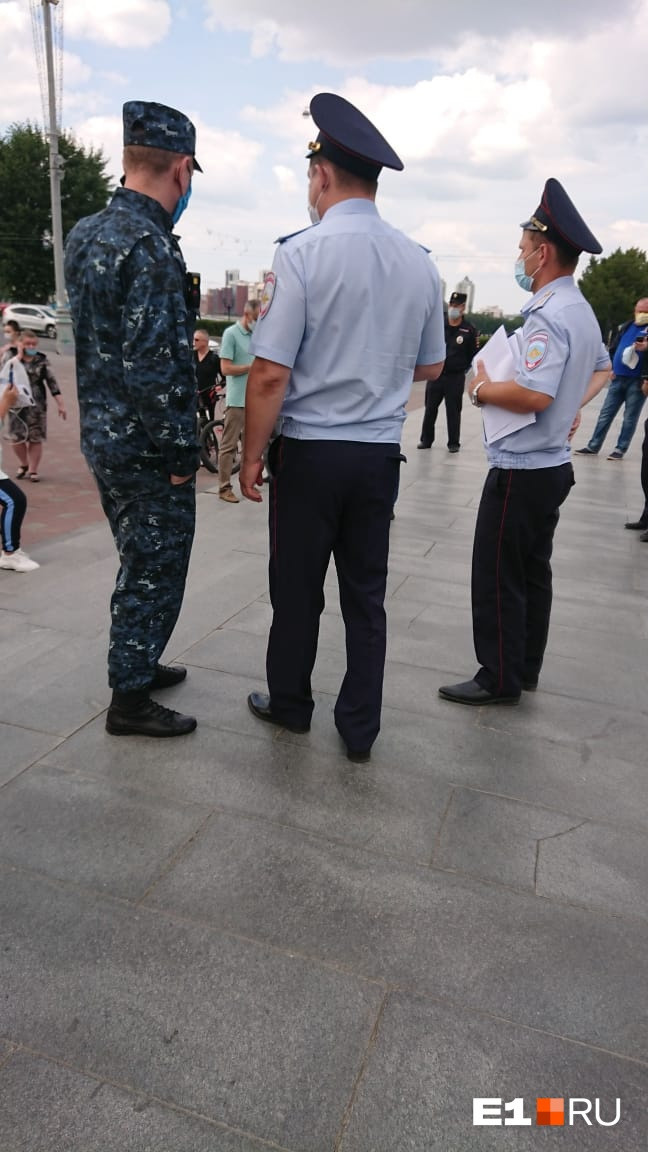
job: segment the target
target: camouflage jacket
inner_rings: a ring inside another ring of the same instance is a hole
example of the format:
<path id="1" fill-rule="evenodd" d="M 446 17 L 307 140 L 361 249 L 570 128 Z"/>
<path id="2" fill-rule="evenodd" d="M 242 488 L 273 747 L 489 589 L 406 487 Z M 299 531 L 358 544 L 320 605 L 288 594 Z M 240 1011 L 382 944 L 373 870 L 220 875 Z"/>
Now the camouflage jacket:
<path id="1" fill-rule="evenodd" d="M 119 187 L 107 209 L 78 221 L 68 236 L 65 253 L 65 272 L 76 343 L 76 359 L 82 450 L 87 459 L 116 477 L 128 475 L 134 485 L 152 472 L 189 476 L 197 468 L 196 419 L 196 386 L 192 358 L 193 317 L 185 303 L 185 263 L 172 231 L 172 219 L 158 201 L 132 190 Z"/>

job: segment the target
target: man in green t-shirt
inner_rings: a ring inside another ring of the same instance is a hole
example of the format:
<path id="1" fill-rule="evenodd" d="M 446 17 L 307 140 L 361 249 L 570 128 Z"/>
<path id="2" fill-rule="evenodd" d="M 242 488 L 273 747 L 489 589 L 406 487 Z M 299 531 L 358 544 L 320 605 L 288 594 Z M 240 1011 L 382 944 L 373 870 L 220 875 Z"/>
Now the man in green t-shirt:
<path id="1" fill-rule="evenodd" d="M 258 314 L 259 306 L 257 301 L 247 301 L 241 319 L 224 331 L 220 349 L 221 369 L 226 377 L 226 408 L 219 457 L 219 498 L 231 504 L 239 501 L 231 486 L 231 474 L 236 449 L 244 430 L 245 396 L 248 373 L 253 359 L 250 350 L 251 338 Z"/>

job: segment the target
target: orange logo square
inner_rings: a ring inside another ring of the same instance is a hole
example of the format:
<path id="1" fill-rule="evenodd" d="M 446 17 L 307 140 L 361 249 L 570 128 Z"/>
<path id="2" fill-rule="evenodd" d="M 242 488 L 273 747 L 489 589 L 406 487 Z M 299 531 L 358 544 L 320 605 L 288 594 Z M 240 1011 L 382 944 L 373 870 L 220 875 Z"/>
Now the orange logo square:
<path id="1" fill-rule="evenodd" d="M 540 1126 L 552 1125 L 550 1126 L 560 1126 L 564 1125 L 564 1098 L 537 1098 L 536 1123 Z"/>

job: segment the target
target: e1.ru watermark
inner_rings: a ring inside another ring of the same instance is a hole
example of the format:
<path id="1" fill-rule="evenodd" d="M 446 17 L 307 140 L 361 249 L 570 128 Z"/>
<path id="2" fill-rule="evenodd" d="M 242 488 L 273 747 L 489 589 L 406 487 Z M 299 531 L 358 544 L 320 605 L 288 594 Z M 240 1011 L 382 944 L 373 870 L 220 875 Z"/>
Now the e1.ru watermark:
<path id="1" fill-rule="evenodd" d="M 564 1126 L 582 1122 L 590 1126 L 596 1124 L 601 1126 L 610 1127 L 619 1123 L 621 1116 L 621 1100 L 616 1098 L 613 1118 L 603 1118 L 600 1099 L 591 1100 L 586 1098 L 536 1098 L 535 1105 L 535 1125 L 540 1126 Z M 523 1098 L 516 1098 L 506 1103 L 500 1098 L 473 1098 L 473 1126 L 531 1126 L 534 1121 L 525 1111 L 525 1102 Z M 611 1115 L 611 1109 L 607 1109 L 607 1116 Z"/>

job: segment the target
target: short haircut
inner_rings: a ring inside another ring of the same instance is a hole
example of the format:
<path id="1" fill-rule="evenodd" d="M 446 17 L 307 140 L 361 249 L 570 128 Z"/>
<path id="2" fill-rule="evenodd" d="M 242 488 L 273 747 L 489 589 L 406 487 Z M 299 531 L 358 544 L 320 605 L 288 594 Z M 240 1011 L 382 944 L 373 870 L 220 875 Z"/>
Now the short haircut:
<path id="1" fill-rule="evenodd" d="M 123 151 L 123 168 L 125 173 L 143 170 L 147 170 L 152 174 L 158 176 L 164 175 L 182 158 L 182 154 L 148 146 L 138 145 L 127 145 Z"/>
<path id="2" fill-rule="evenodd" d="M 19 333 L 21 339 L 30 338 L 38 340 L 37 334 L 33 330 L 27 329 L 22 329 Z"/>
<path id="3" fill-rule="evenodd" d="M 573 273 L 577 266 L 581 252 L 565 241 L 553 234 L 549 238 L 544 233 L 533 230 L 528 230 L 533 238 L 533 250 L 535 251 L 541 244 L 546 243 L 551 244 L 554 249 L 559 267 L 569 273 Z"/>
<path id="4" fill-rule="evenodd" d="M 378 180 L 367 180 L 341 167 L 326 157 L 319 158 L 317 155 L 312 157 L 310 161 L 311 165 L 328 165 L 333 172 L 337 183 L 339 187 L 344 189 L 355 188 L 361 188 L 367 193 L 375 196 L 378 185 Z"/>
<path id="5" fill-rule="evenodd" d="M 11 328 L 16 335 L 20 333 L 21 331 L 19 323 L 13 319 L 8 319 L 4 321 L 4 326 Z"/>
<path id="6" fill-rule="evenodd" d="M 200 336 L 205 337 L 209 341 L 209 333 L 204 329 L 196 329 L 194 332 L 194 336 Z"/>

